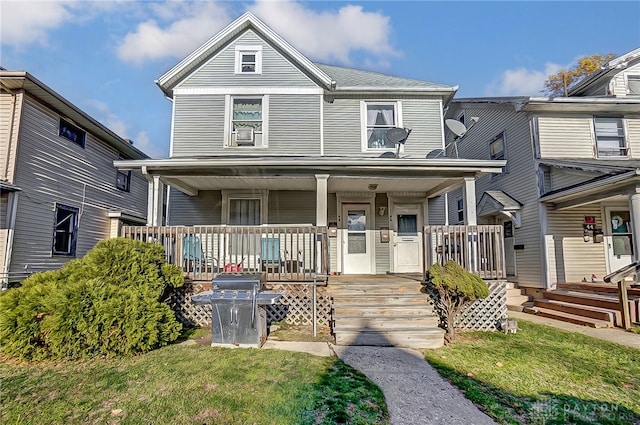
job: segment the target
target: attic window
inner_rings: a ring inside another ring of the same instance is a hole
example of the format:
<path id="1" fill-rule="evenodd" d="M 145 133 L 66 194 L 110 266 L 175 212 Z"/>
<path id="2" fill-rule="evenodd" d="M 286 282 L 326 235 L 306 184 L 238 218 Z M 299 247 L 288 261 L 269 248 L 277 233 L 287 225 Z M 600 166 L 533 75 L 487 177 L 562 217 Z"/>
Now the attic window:
<path id="1" fill-rule="evenodd" d="M 632 95 L 640 95 L 640 75 L 628 75 L 627 78 L 627 94 Z"/>
<path id="2" fill-rule="evenodd" d="M 262 46 L 236 46 L 235 53 L 236 53 L 235 60 L 235 74 L 261 74 L 262 68 Z"/>

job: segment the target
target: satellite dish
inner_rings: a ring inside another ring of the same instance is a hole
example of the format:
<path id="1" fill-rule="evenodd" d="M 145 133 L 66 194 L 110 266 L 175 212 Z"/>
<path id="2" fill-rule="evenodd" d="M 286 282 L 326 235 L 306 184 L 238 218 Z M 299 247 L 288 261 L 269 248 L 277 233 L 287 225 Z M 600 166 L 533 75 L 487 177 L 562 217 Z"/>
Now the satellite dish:
<path id="1" fill-rule="evenodd" d="M 430 151 L 426 156 L 427 159 L 443 157 L 446 157 L 446 153 L 444 149 L 437 149 Z"/>
<path id="2" fill-rule="evenodd" d="M 453 119 L 446 119 L 445 122 L 446 126 L 459 138 L 463 136 L 467 131 L 467 129 L 464 124 L 457 120 Z"/>
<path id="3" fill-rule="evenodd" d="M 396 154 L 394 152 L 390 152 L 388 151 L 383 153 L 378 157 L 381 158 L 396 158 Z"/>
<path id="4" fill-rule="evenodd" d="M 410 132 L 403 128 L 392 128 L 387 130 L 385 136 L 388 141 L 397 144 L 404 144 Z"/>

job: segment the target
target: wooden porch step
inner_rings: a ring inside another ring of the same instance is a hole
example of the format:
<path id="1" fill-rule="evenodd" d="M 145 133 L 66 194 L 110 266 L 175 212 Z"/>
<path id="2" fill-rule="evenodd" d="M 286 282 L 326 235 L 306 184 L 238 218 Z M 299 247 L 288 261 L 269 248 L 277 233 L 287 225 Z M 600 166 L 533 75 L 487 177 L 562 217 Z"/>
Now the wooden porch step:
<path id="1" fill-rule="evenodd" d="M 588 292 L 605 293 L 618 294 L 618 289 L 617 284 L 593 283 L 558 283 L 557 286 L 560 289 L 569 289 L 584 291 Z M 628 296 L 640 296 L 640 288 L 636 287 L 632 287 L 627 283 L 627 290 Z"/>
<path id="2" fill-rule="evenodd" d="M 547 299 L 559 301 L 608 309 L 615 310 L 619 308 L 619 303 L 616 297 L 575 291 L 563 290 L 556 290 L 552 291 L 543 291 L 543 297 Z"/>
<path id="3" fill-rule="evenodd" d="M 571 314 L 555 310 L 552 310 L 544 308 L 534 307 L 535 314 L 539 316 L 544 317 L 555 319 L 562 321 L 591 327 L 596 328 L 607 328 L 612 326 L 610 322 Z"/>
<path id="4" fill-rule="evenodd" d="M 364 297 L 361 293 L 354 295 L 333 295 L 333 301 L 334 305 L 354 304 L 361 304 L 385 306 L 392 305 L 428 305 L 429 299 L 426 294 L 366 294 Z"/>
<path id="5" fill-rule="evenodd" d="M 406 284 L 394 286 L 386 285 L 368 285 L 364 284 L 360 285 L 349 285 L 335 286 L 330 284 L 328 288 L 328 292 L 333 295 L 352 294 L 384 294 L 388 293 L 411 294 L 421 294 L 423 286 L 419 284 Z"/>
<path id="6" fill-rule="evenodd" d="M 394 316 L 428 316 L 433 315 L 433 307 L 425 303 L 422 305 L 407 305 L 403 304 L 391 305 L 373 306 L 369 304 L 334 304 L 333 311 L 334 317 L 351 316 L 357 315 L 361 317 Z"/>
<path id="7" fill-rule="evenodd" d="M 608 322 L 612 325 L 616 325 L 621 326 L 621 316 L 620 311 L 596 307 L 576 304 L 560 301 L 543 299 L 533 301 L 535 306 L 549 310 L 554 310 L 578 316 L 582 316 L 594 319 L 602 320 Z"/>
<path id="8" fill-rule="evenodd" d="M 412 316 L 376 317 L 341 316 L 335 318 L 334 333 L 338 334 L 344 332 L 354 332 L 360 330 L 374 330 L 378 331 L 399 330 L 407 330 L 411 329 L 417 331 L 421 331 L 428 328 L 438 328 L 439 318 L 434 316 L 424 316 L 420 317 Z"/>
<path id="9" fill-rule="evenodd" d="M 444 344 L 444 330 L 439 328 L 431 328 L 418 331 L 411 329 L 395 329 L 390 332 L 381 332 L 376 330 L 360 329 L 362 330 L 344 331 L 336 334 L 336 345 L 376 346 L 392 346 L 419 349 L 433 349 L 442 347 Z"/>

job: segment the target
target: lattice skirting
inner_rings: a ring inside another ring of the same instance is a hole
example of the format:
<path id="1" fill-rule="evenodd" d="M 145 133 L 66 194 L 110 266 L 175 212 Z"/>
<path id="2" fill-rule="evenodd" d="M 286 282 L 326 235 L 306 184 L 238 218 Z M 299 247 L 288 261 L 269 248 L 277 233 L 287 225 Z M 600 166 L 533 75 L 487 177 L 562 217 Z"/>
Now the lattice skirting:
<path id="1" fill-rule="evenodd" d="M 313 323 L 312 286 L 307 284 L 278 284 L 267 284 L 268 289 L 285 294 L 277 304 L 266 306 L 267 318 L 268 323 L 282 321 L 290 324 L 301 325 L 309 325 Z M 169 299 L 168 303 L 175 313 L 178 320 L 187 326 L 206 327 L 211 327 L 211 305 L 194 305 L 191 301 L 191 295 L 199 291 L 191 287 L 186 286 L 175 291 Z M 330 326 L 331 300 L 324 287 L 318 287 L 316 304 L 317 312 L 317 324 L 321 326 Z"/>
<path id="2" fill-rule="evenodd" d="M 503 281 L 488 282 L 489 286 L 489 294 L 487 298 L 476 301 L 465 309 L 456 319 L 456 328 L 463 330 L 493 331 L 499 329 L 499 325 L 501 320 L 507 317 L 506 292 L 507 282 Z"/>

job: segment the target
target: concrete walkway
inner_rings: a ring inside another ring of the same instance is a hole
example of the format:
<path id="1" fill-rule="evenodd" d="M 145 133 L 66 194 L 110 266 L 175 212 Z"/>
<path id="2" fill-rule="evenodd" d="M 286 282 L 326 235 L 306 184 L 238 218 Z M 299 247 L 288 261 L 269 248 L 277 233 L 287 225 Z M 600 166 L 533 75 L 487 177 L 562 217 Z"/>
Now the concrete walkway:
<path id="1" fill-rule="evenodd" d="M 383 391 L 389 411 L 391 425 L 450 424 L 496 424 L 491 418 L 482 412 L 455 387 L 440 376 L 435 369 L 428 364 L 420 352 L 413 350 L 388 347 L 340 346 L 332 346 L 333 350 L 341 360 L 363 373 Z"/>
<path id="2" fill-rule="evenodd" d="M 513 311 L 509 311 L 508 316 L 512 319 L 528 321 L 535 323 L 542 324 L 572 332 L 581 333 L 593 337 L 616 343 L 634 348 L 640 349 L 640 334 L 625 331 L 618 328 L 593 328 L 586 326 L 578 325 L 536 315 L 527 313 Z"/>

